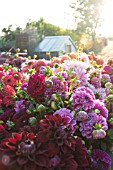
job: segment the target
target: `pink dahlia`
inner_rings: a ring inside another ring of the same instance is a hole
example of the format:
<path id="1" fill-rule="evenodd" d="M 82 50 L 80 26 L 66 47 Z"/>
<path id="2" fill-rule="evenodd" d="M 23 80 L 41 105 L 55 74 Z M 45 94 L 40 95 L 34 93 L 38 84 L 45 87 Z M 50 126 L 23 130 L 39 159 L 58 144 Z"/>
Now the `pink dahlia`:
<path id="1" fill-rule="evenodd" d="M 45 76 L 42 74 L 35 73 L 37 74 L 33 74 L 29 79 L 29 80 L 27 88 L 28 93 L 31 97 L 36 98 L 36 99 L 40 97 L 44 94 L 45 88 Z"/>
<path id="2" fill-rule="evenodd" d="M 35 62 L 33 63 L 33 67 L 38 73 L 39 71 L 41 66 L 46 66 L 46 60 L 44 59 L 38 59 L 40 60 L 35 60 Z"/>
<path id="3" fill-rule="evenodd" d="M 105 74 L 111 74 L 112 72 L 112 66 L 108 65 L 105 65 L 103 68 L 102 72 Z"/>
<path id="4" fill-rule="evenodd" d="M 77 110 L 81 108 L 82 109 L 85 111 L 92 109 L 94 106 L 94 96 L 93 92 L 89 89 L 85 87 L 81 87 L 79 88 L 74 90 L 74 92 L 71 97 L 71 99 L 73 102 L 73 106 L 75 110 Z"/>

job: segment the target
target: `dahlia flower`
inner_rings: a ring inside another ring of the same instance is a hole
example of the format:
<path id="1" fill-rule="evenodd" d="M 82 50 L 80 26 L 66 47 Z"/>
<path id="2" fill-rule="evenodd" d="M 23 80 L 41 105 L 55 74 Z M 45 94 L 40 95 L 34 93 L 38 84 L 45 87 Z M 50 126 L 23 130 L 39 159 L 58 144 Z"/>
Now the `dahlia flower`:
<path id="1" fill-rule="evenodd" d="M 100 79 L 96 77 L 92 77 L 91 80 L 91 84 L 94 85 L 95 88 L 100 88 L 101 87 L 101 83 Z"/>
<path id="2" fill-rule="evenodd" d="M 62 108 L 58 110 L 52 115 L 60 115 L 61 117 L 66 119 L 65 122 L 66 120 L 65 126 L 71 129 L 73 133 L 75 132 L 76 128 L 76 120 L 74 119 L 74 115 L 72 111 L 68 109 L 64 108 Z"/>
<path id="3" fill-rule="evenodd" d="M 104 103 L 98 100 L 94 100 L 94 105 L 93 109 L 98 109 L 99 110 L 99 114 L 106 118 L 107 120 L 108 116 L 108 109 L 106 108 Z"/>
<path id="4" fill-rule="evenodd" d="M 3 80 L 5 85 L 7 85 L 14 86 L 16 83 L 15 78 L 11 75 L 6 75 Z"/>
<path id="5" fill-rule="evenodd" d="M 94 170 L 109 170 L 111 166 L 111 158 L 105 151 L 98 149 L 94 149 L 92 152 L 91 169 L 92 168 Z"/>
<path id="6" fill-rule="evenodd" d="M 71 99 L 73 102 L 73 106 L 75 110 L 77 110 L 81 108 L 82 109 L 85 111 L 92 109 L 94 106 L 94 97 L 95 99 L 94 95 L 90 89 L 85 87 L 80 87 L 76 89 L 75 88 L 73 95 L 72 93 Z"/>
<path id="7" fill-rule="evenodd" d="M 87 74 L 85 69 L 80 67 L 80 66 L 77 67 L 73 70 L 75 71 L 77 80 L 80 80 L 81 84 L 82 85 L 86 85 L 88 83 L 89 77 L 88 72 Z"/>
<path id="8" fill-rule="evenodd" d="M 37 74 L 33 74 L 29 79 L 27 88 L 28 94 L 32 97 L 36 99 L 40 98 L 44 93 L 45 89 L 45 76 L 42 74 L 35 73 Z"/>

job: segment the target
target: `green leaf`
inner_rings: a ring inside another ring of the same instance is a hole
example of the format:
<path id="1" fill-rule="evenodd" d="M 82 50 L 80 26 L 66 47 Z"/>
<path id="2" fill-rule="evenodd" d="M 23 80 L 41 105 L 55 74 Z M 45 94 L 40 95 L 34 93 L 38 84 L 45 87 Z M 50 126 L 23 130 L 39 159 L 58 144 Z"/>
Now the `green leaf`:
<path id="1" fill-rule="evenodd" d="M 4 112 L 0 107 L 0 114 L 2 114 Z"/>
<path id="2" fill-rule="evenodd" d="M 107 136 L 108 135 L 110 139 L 113 139 L 113 129 L 109 129 L 107 132 Z"/>

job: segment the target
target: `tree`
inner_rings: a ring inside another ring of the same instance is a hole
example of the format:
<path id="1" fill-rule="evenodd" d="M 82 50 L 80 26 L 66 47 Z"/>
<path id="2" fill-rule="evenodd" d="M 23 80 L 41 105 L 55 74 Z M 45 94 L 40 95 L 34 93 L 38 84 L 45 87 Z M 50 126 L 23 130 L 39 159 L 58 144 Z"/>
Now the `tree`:
<path id="1" fill-rule="evenodd" d="M 97 30 L 101 24 L 103 19 L 101 13 L 102 15 L 102 11 L 104 4 L 105 0 L 75 0 L 70 6 L 74 11 L 75 22 L 77 26 L 76 31 L 77 35 L 78 33 L 80 37 L 81 36 L 84 34 L 87 34 L 91 36 L 93 44 L 93 48 L 95 49 L 96 39 L 96 34 Z"/>
<path id="2" fill-rule="evenodd" d="M 26 28 L 31 27 L 35 27 L 37 30 L 38 41 L 40 42 L 43 38 L 43 37 L 47 36 L 51 36 L 62 35 L 64 34 L 65 30 L 60 28 L 60 27 L 54 25 L 49 23 L 46 23 L 43 18 L 39 18 L 41 19 L 38 21 L 33 21 L 29 22 L 26 24 Z"/>
<path id="3" fill-rule="evenodd" d="M 75 2 L 70 5 L 72 9 L 73 8 L 74 9 L 74 13 L 75 21 L 77 25 L 77 29 L 79 33 L 84 33 L 91 34 L 91 35 L 95 33 L 96 33 L 97 29 L 101 24 L 102 20 L 102 11 L 104 4 L 105 0 L 75 0 Z"/>

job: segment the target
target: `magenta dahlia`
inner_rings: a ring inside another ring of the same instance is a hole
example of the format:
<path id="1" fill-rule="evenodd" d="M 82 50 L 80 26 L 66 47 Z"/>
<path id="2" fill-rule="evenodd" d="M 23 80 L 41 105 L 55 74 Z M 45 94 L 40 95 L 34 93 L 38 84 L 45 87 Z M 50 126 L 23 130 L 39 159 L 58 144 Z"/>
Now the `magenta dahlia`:
<path id="1" fill-rule="evenodd" d="M 94 97 L 95 99 L 93 92 L 88 88 L 84 87 L 80 87 L 76 89 L 75 88 L 73 95 L 72 93 L 71 99 L 73 102 L 73 106 L 75 110 L 77 110 L 81 108 L 82 109 L 85 111 L 92 109 L 94 106 Z"/>

